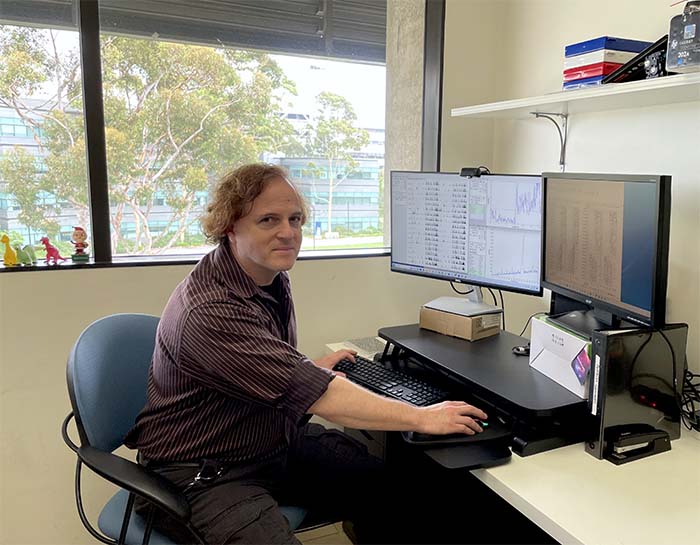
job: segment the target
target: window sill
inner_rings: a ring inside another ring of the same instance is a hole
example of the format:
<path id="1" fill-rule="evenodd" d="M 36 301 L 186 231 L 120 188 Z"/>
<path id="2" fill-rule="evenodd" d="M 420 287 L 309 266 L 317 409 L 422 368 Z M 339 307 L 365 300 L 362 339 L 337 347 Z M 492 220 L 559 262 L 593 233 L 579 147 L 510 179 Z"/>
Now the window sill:
<path id="1" fill-rule="evenodd" d="M 88 262 L 76 263 L 68 260 L 57 265 L 47 265 L 42 262 L 29 266 L 20 266 L 6 267 L 0 263 L 0 273 L 11 272 L 25 272 L 106 268 L 185 265 L 194 265 L 206 254 L 190 254 L 192 255 L 154 256 L 141 256 L 115 257 L 112 262 L 96 262 L 92 260 Z M 390 248 L 370 248 L 368 249 L 324 250 L 308 250 L 300 252 L 298 261 L 310 261 L 324 259 L 337 259 L 390 256 Z"/>

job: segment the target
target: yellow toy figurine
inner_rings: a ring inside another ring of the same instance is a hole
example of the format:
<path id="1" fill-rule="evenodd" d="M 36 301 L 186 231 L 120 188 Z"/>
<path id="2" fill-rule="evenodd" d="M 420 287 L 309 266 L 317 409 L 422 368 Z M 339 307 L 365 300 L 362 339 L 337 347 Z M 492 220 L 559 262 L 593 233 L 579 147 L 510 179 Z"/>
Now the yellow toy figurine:
<path id="1" fill-rule="evenodd" d="M 5 244 L 5 251 L 3 257 L 3 262 L 6 267 L 13 267 L 18 265 L 17 254 L 13 249 L 10 244 L 10 240 L 7 234 L 3 234 L 0 238 L 0 243 Z"/>
<path id="2" fill-rule="evenodd" d="M 87 262 L 89 259 L 89 255 L 85 250 L 89 245 L 87 242 L 87 234 L 83 227 L 77 226 L 73 228 L 71 243 L 75 246 L 75 251 L 71 257 L 73 262 Z"/>

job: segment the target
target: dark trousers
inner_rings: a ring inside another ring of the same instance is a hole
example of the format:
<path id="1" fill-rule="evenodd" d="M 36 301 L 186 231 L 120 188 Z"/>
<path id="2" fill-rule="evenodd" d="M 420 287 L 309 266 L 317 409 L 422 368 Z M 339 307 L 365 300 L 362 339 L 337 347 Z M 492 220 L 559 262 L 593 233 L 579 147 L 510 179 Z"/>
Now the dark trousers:
<path id="1" fill-rule="evenodd" d="M 192 508 L 192 523 L 208 544 L 244 543 L 249 544 L 276 544 L 299 543 L 279 509 L 278 505 L 293 505 L 308 508 L 310 520 L 327 522 L 351 520 L 356 540 L 365 543 L 407 542 L 397 526 L 402 521 L 411 521 L 411 515 L 406 509 L 406 490 L 384 465 L 382 461 L 369 455 L 365 446 L 338 430 L 328 430 L 317 424 L 309 424 L 293 437 L 287 457 L 241 467 L 230 467 L 209 484 L 191 484 L 199 469 L 168 466 L 153 468 L 184 491 Z M 155 528 L 181 543 L 193 542 L 191 536 L 163 515 L 156 515 Z M 137 502 L 137 510 L 143 510 L 143 502 Z"/>

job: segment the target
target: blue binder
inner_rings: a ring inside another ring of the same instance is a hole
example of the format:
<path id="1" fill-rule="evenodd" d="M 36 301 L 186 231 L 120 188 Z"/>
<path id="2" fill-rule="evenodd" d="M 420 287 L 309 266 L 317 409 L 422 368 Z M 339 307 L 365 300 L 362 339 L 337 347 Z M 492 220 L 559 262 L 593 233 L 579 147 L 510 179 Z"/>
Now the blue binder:
<path id="1" fill-rule="evenodd" d="M 575 89 L 600 85 L 602 81 L 605 76 L 601 75 L 592 77 L 568 81 L 563 83 L 563 89 L 566 90 Z"/>
<path id="2" fill-rule="evenodd" d="M 597 38 L 569 45 L 565 47 L 565 57 L 569 57 L 602 49 L 625 51 L 639 53 L 653 43 L 651 42 L 641 41 L 607 36 L 603 36 Z"/>

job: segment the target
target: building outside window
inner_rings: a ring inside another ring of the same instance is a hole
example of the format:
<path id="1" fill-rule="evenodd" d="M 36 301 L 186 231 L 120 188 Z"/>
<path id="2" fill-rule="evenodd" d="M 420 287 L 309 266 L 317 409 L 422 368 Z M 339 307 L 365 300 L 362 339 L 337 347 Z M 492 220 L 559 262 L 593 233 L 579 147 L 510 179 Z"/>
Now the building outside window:
<path id="1" fill-rule="evenodd" d="M 224 172 L 246 162 L 267 161 L 285 166 L 311 205 L 312 215 L 305 229 L 304 249 L 383 246 L 381 209 L 384 160 L 384 43 L 369 34 L 384 31 L 386 6 L 380 1 L 367 6 L 366 26 L 348 20 L 352 11 L 349 0 L 326 0 L 327 12 L 319 11 L 316 0 L 278 3 L 281 12 L 271 17 L 268 9 L 238 0 L 196 2 L 187 13 L 201 9 L 200 25 L 183 25 L 175 3 L 166 14 L 153 2 L 143 1 L 139 10 L 123 9 L 130 4 L 100 1 L 102 88 L 109 191 L 109 216 L 112 256 L 198 253 L 209 251 L 198 224 L 213 186 Z M 75 224 L 90 228 L 90 205 L 86 167 L 79 48 L 72 1 L 58 0 L 51 4 L 53 25 L 46 25 L 47 2 L 28 0 L 5 11 L 0 29 L 0 230 L 23 244 L 36 244 L 41 235 L 65 241 Z M 268 28 L 256 34 L 243 27 L 265 16 Z M 316 43 L 332 25 L 335 30 L 325 47 Z M 298 32 L 297 40 L 282 40 L 292 30 Z M 298 48 L 302 36 L 309 43 Z"/>

